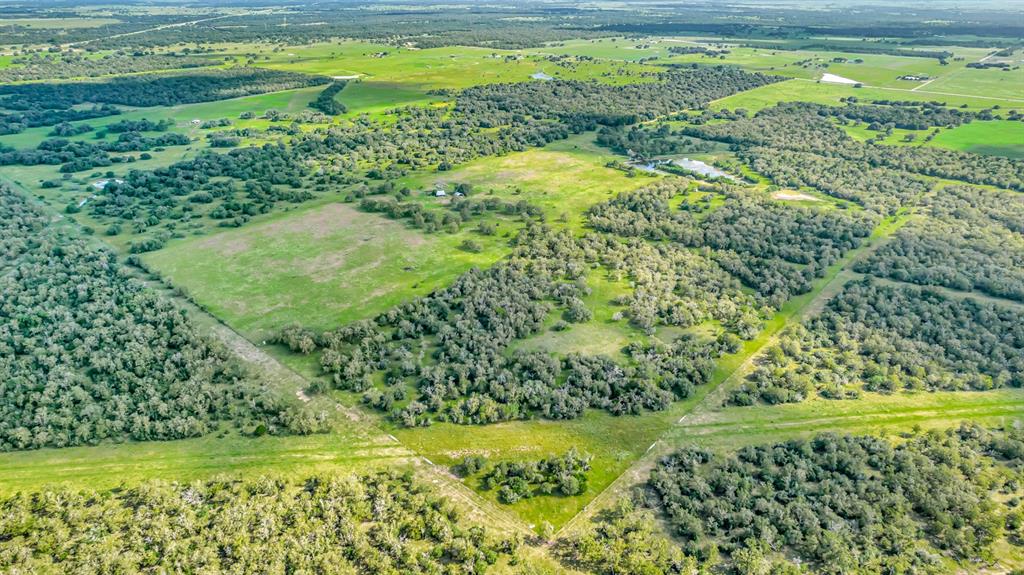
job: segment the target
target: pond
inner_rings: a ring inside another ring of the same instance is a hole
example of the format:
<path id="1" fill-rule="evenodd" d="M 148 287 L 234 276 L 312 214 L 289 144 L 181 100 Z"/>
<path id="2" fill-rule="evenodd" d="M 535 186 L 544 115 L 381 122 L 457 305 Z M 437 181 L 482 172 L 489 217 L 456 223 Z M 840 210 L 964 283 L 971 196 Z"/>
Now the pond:
<path id="1" fill-rule="evenodd" d="M 542 72 L 537 72 L 533 74 L 530 77 L 534 79 L 545 80 L 552 80 L 555 78 Z"/>
<path id="2" fill-rule="evenodd" d="M 695 160 L 684 157 L 680 159 L 673 159 L 672 163 L 680 167 L 708 177 L 722 177 L 736 181 L 737 179 L 732 175 L 704 162 L 699 160 Z"/>

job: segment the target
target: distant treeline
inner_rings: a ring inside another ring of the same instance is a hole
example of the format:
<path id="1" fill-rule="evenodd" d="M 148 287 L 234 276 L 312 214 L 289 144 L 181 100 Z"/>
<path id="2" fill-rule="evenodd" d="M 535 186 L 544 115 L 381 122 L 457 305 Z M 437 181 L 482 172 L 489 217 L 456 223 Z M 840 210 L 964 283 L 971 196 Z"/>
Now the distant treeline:
<path id="1" fill-rule="evenodd" d="M 101 82 L 38 83 L 0 86 L 0 106 L 13 110 L 66 109 L 79 104 L 100 103 L 141 107 L 174 105 L 219 100 L 325 84 L 329 82 L 329 78 L 272 70 L 239 67 L 182 74 L 160 74 L 120 77 Z"/>
<path id="2" fill-rule="evenodd" d="M 874 43 L 828 43 L 816 42 L 804 43 L 794 42 L 796 43 L 784 44 L 745 43 L 741 46 L 771 50 L 804 51 L 827 51 L 866 54 L 876 54 L 909 57 L 934 58 L 944 62 L 953 56 L 952 52 L 941 50 L 920 50 L 905 48 L 900 48 L 889 45 L 881 45 Z"/>
<path id="3" fill-rule="evenodd" d="M 948 25 L 938 25 L 903 23 L 898 26 L 863 25 L 857 26 L 810 26 L 798 25 L 790 26 L 755 24 L 681 22 L 618 23 L 601 26 L 597 30 L 629 34 L 644 34 L 664 36 L 695 34 L 710 34 L 727 37 L 754 38 L 806 38 L 824 36 L 847 37 L 885 37 L 906 38 L 929 37 L 937 35 L 961 35 L 1006 38 L 1018 38 L 1024 34 L 1024 26 L 989 23 L 971 23 L 959 22 Z"/>

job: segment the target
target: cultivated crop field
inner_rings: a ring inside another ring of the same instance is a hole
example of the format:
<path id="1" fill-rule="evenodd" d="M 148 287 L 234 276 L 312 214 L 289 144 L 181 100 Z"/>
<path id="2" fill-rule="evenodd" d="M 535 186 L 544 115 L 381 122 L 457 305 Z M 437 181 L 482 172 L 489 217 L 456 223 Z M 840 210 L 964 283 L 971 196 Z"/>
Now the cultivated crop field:
<path id="1" fill-rule="evenodd" d="M 592 574 L 1011 573 L 1024 568 L 1024 147 L 1024 91 L 1019 28 L 1004 7 L 857 10 L 840 4 L 814 11 L 764 5 L 625 7 L 527 4 L 517 7 L 253 5 L 232 8 L 124 5 L 83 8 L 0 8 L 5 48 L 0 60 L 0 563 L 3 573 L 123 572 Z"/>

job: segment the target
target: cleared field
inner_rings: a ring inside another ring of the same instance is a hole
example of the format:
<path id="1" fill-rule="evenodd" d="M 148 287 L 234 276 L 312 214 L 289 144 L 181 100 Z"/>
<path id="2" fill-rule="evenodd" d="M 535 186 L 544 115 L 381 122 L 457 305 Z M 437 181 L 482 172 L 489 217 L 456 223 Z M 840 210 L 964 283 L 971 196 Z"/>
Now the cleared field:
<path id="1" fill-rule="evenodd" d="M 780 102 L 804 101 L 830 105 L 841 105 L 840 99 L 853 96 L 863 101 L 879 100 L 934 101 L 944 102 L 948 105 L 958 107 L 966 105 L 968 109 L 983 109 L 998 106 L 1004 109 L 1024 109 L 1024 99 L 1010 100 L 979 96 L 938 94 L 932 91 L 932 85 L 927 86 L 926 90 L 897 89 L 874 87 L 856 88 L 852 86 L 800 80 L 792 80 L 764 86 L 723 98 L 712 103 L 712 109 L 730 109 L 743 108 L 753 112 L 772 106 Z"/>
<path id="2" fill-rule="evenodd" d="M 931 141 L 932 145 L 982 154 L 999 155 L 1015 158 L 1024 158 L 1024 123 L 1017 121 L 990 121 L 988 122 L 975 122 L 957 127 L 950 130 L 943 130 Z"/>
<path id="3" fill-rule="evenodd" d="M 480 426 L 471 426 L 437 423 L 428 428 L 396 428 L 391 431 L 402 443 L 438 465 L 451 465 L 472 454 L 484 455 L 491 461 L 537 459 L 555 454 L 562 454 L 572 446 L 594 456 L 585 494 L 573 497 L 555 496 L 527 499 L 512 505 L 501 505 L 534 527 L 544 519 L 558 528 L 571 518 L 633 463 L 693 402 L 676 403 L 670 410 L 633 417 L 616 417 L 606 413 L 590 410 L 580 419 L 565 421 L 519 421 Z M 496 501 L 496 491 L 478 491 L 489 500 Z M 470 480 L 466 483 L 469 487 L 480 490 L 475 481 Z"/>
<path id="4" fill-rule="evenodd" d="M 996 98 L 1002 98 L 1018 100 L 1024 100 L 1024 70 L 977 69 L 966 68 L 941 76 L 918 91 L 926 90 L 932 92 L 978 94 Z"/>
<path id="5" fill-rule="evenodd" d="M 410 87 L 400 83 L 376 81 L 360 81 L 349 82 L 337 98 L 345 105 L 348 111 L 347 115 L 351 116 L 366 113 L 376 117 L 395 107 L 413 105 L 428 105 L 435 102 L 443 101 L 441 97 L 428 95 L 425 91 Z"/>
<path id="6" fill-rule="evenodd" d="M 116 445 L 41 450 L 0 454 L 0 494 L 57 485 L 103 489 L 155 478 L 171 481 L 189 481 L 222 474 L 271 472 L 295 477 L 332 470 L 350 472 L 376 465 L 394 465 L 409 460 L 410 454 L 383 436 L 374 437 L 355 426 L 321 435 L 253 438 L 231 434 L 225 437 L 209 436 L 203 438 L 163 442 L 134 442 Z"/>
<path id="7" fill-rule="evenodd" d="M 338 203 L 328 203 L 278 215 L 243 228 L 173 243 L 165 249 L 144 256 L 146 263 L 189 293 L 194 300 L 255 342 L 262 341 L 293 322 L 321 330 L 375 315 L 399 303 L 446 285 L 458 274 L 474 266 L 487 266 L 502 255 L 501 238 L 476 238 L 487 247 L 482 253 L 468 253 L 457 247 L 470 232 L 426 236 L 397 222 Z"/>
<path id="8" fill-rule="evenodd" d="M 696 414 L 665 436 L 666 441 L 682 444 L 689 442 L 715 448 L 728 448 L 805 436 L 827 431 L 840 431 L 852 433 L 896 433 L 909 430 L 916 425 L 925 428 L 938 428 L 958 425 L 962 421 L 974 421 L 988 425 L 1001 425 L 1024 417 L 1024 391 L 1016 388 L 981 392 L 904 392 L 888 395 L 869 393 L 859 400 L 828 400 L 819 398 L 796 404 L 750 407 L 733 407 Z"/>
<path id="9" fill-rule="evenodd" d="M 584 133 L 550 144 L 546 147 L 495 157 L 480 158 L 446 172 L 413 174 L 400 183 L 414 189 L 426 189 L 436 184 L 470 183 L 474 186 L 473 197 L 496 196 L 508 201 L 524 200 L 542 208 L 554 225 L 568 224 L 577 230 L 582 228 L 585 208 L 608 199 L 616 193 L 648 184 L 652 181 L 650 176 L 628 177 L 625 172 L 604 166 L 610 161 L 622 158 L 593 143 L 594 133 Z"/>
<path id="10" fill-rule="evenodd" d="M 367 80 L 401 86 L 422 92 L 433 89 L 456 89 L 489 83 L 530 81 L 533 74 L 541 70 L 551 76 L 566 79 L 596 79 L 614 83 L 634 73 L 654 68 L 624 62 L 602 61 L 579 62 L 572 66 L 560 66 L 540 56 L 525 55 L 517 51 L 501 50 L 473 47 L 449 47 L 424 49 L 398 48 L 388 45 L 346 41 L 332 44 L 287 47 L 278 52 L 264 52 L 254 65 L 289 71 L 340 77 L 360 76 Z"/>
<path id="11" fill-rule="evenodd" d="M 925 141 L 925 137 L 930 131 L 894 129 L 891 135 L 885 137 L 883 133 L 869 130 L 865 124 L 843 126 L 844 130 L 854 138 L 862 141 L 883 136 L 879 141 L 887 145 L 912 146 L 933 146 L 986 155 L 996 155 L 1014 158 L 1024 157 L 1024 123 L 1018 121 L 1000 120 L 977 121 L 952 128 L 938 128 L 939 132 L 931 141 Z M 906 140 L 912 135 L 912 140 Z"/>

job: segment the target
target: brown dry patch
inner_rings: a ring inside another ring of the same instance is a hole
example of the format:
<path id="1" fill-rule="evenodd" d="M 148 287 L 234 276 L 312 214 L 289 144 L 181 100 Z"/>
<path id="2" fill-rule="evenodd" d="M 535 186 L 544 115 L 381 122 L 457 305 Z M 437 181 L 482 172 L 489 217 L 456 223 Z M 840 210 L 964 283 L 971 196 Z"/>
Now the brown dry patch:
<path id="1" fill-rule="evenodd" d="M 197 248 L 205 250 L 211 250 L 223 256 L 232 256 L 237 255 L 246 251 L 251 247 L 251 243 L 248 238 L 235 236 L 233 237 L 223 237 L 229 234 L 218 234 L 201 240 L 195 244 Z"/>
<path id="2" fill-rule="evenodd" d="M 297 216 L 281 218 L 258 228 L 261 235 L 270 234 L 308 234 L 315 239 L 322 239 L 328 237 L 342 228 L 348 227 L 368 216 L 347 205 L 338 203 L 324 205 L 317 209 L 309 211 Z"/>

